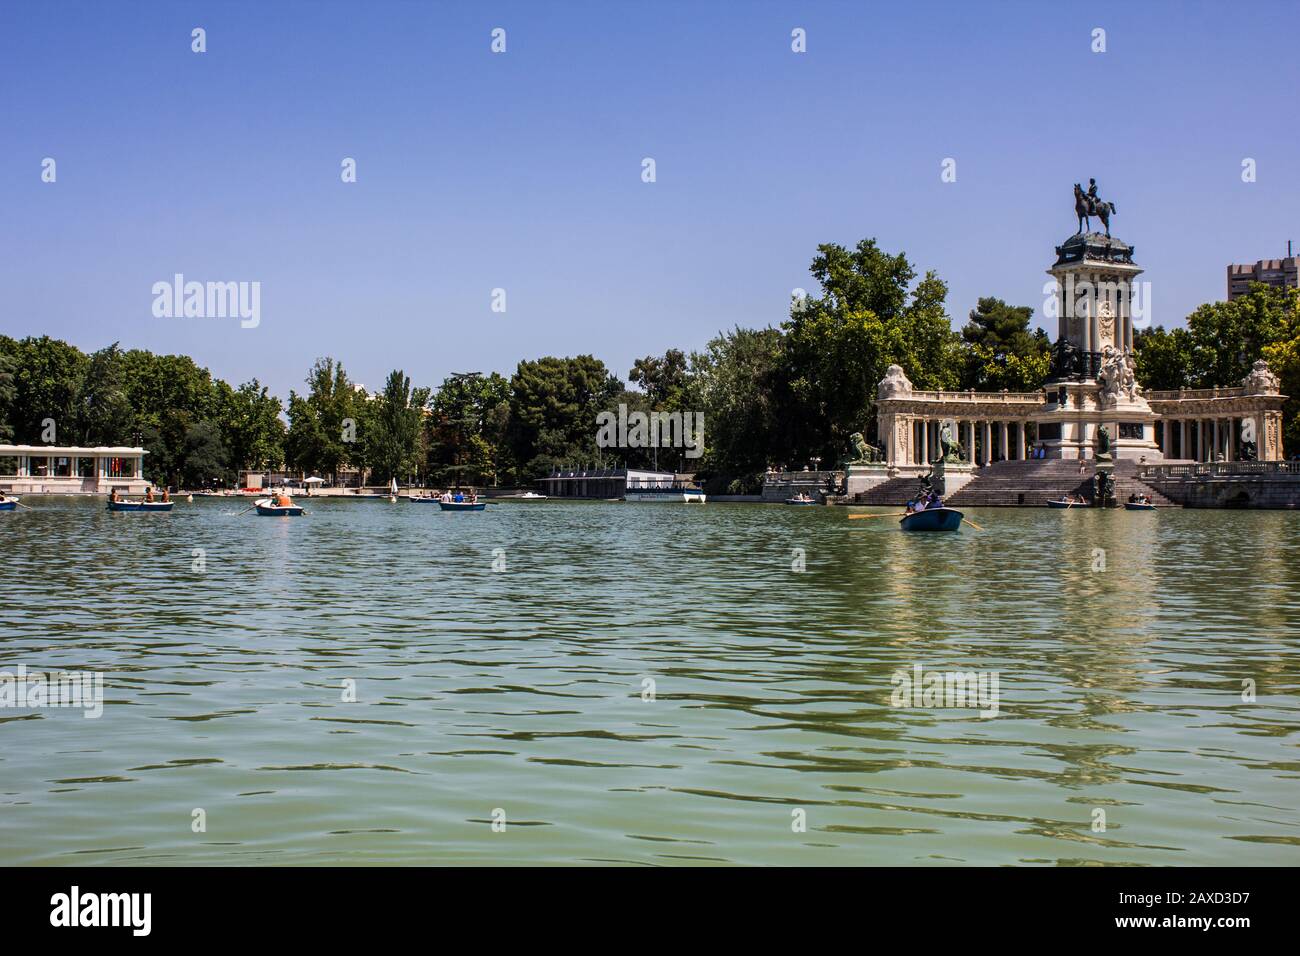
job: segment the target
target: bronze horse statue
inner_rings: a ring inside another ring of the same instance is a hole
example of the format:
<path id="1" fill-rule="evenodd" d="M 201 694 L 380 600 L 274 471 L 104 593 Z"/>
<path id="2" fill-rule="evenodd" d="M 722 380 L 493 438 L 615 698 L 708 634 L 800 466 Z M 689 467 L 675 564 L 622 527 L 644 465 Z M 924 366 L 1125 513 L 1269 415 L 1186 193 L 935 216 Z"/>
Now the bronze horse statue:
<path id="1" fill-rule="evenodd" d="M 1105 235 L 1110 238 L 1109 223 L 1109 216 L 1116 211 L 1115 203 L 1109 202 L 1092 200 L 1082 189 L 1079 183 L 1075 183 L 1074 188 L 1076 214 L 1079 220 L 1079 233 L 1083 234 L 1086 222 L 1090 230 L 1090 221 L 1089 217 L 1094 215 L 1100 218 L 1105 229 Z"/>

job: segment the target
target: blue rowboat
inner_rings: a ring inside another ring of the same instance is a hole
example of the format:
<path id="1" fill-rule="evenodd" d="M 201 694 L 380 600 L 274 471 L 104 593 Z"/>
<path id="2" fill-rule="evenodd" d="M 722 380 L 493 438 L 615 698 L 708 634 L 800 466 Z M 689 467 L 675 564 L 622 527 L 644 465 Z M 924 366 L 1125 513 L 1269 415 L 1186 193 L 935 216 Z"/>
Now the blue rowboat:
<path id="1" fill-rule="evenodd" d="M 301 516 L 304 510 L 301 506 L 293 505 L 285 507 L 272 505 L 270 499 L 262 499 L 255 502 L 257 514 L 261 516 L 273 516 L 278 517 Z"/>
<path id="2" fill-rule="evenodd" d="M 1144 511 L 1155 510 L 1154 504 L 1139 502 L 1125 502 L 1124 505 L 1125 509 L 1131 511 Z"/>
<path id="3" fill-rule="evenodd" d="M 444 511 L 481 511 L 485 510 L 486 502 L 447 502 L 439 501 L 440 508 Z"/>
<path id="4" fill-rule="evenodd" d="M 17 499 L 9 499 L 0 499 L 0 511 L 11 511 L 16 509 L 17 503 Z"/>
<path id="5" fill-rule="evenodd" d="M 175 502 L 122 501 L 114 501 L 110 499 L 107 504 L 107 510 L 111 512 L 170 512 Z"/>
<path id="6" fill-rule="evenodd" d="M 1086 503 L 1068 501 L 1063 499 L 1056 499 L 1052 500 L 1048 500 L 1047 505 L 1050 508 L 1059 509 L 1082 508 L 1086 507 Z"/>
<path id="7" fill-rule="evenodd" d="M 790 498 L 783 501 L 787 505 L 799 506 L 806 505 L 815 505 L 819 502 L 813 499 Z"/>
<path id="8" fill-rule="evenodd" d="M 406 498 L 409 503 L 422 504 L 427 504 L 440 503 L 439 498 L 430 496 L 427 497 L 414 496 Z"/>
<path id="9" fill-rule="evenodd" d="M 901 529 L 907 531 L 953 531 L 958 529 L 963 519 L 963 513 L 954 509 L 943 507 L 937 507 L 907 515 L 900 519 Z"/>

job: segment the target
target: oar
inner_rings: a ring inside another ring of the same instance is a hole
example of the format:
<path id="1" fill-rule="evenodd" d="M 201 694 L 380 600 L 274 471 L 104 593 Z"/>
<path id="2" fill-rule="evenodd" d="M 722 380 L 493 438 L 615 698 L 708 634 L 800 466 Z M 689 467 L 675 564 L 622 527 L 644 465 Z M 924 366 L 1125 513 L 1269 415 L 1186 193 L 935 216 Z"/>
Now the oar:
<path id="1" fill-rule="evenodd" d="M 847 517 L 851 520 L 890 517 L 900 517 L 905 516 L 909 513 L 889 513 L 885 514 L 851 514 Z"/>
<path id="2" fill-rule="evenodd" d="M 977 530 L 983 531 L 984 529 L 979 525 L 969 518 L 963 519 Z"/>

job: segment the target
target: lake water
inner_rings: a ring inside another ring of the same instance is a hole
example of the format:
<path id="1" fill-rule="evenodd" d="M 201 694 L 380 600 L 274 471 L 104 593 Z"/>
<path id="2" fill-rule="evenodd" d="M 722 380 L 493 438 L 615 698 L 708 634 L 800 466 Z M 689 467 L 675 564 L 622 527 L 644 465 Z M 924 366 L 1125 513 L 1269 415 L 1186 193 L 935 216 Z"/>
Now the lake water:
<path id="1" fill-rule="evenodd" d="M 315 499 L 301 520 L 235 515 L 241 504 L 203 499 L 166 515 L 106 514 L 102 500 L 26 499 L 31 509 L 0 515 L 0 670 L 96 670 L 105 673 L 105 707 L 97 720 L 73 710 L 0 710 L 0 864 L 439 864 L 1292 864 L 1300 863 L 1300 654 L 1300 514 L 1169 510 L 1152 513 L 971 509 L 982 531 L 905 535 L 893 518 L 849 521 L 845 509 L 720 504 L 492 503 L 483 514 L 445 514 L 432 506 Z M 894 674 L 927 671 L 997 672 L 999 712 L 891 706 Z M 1255 702 L 1243 702 L 1243 681 L 1254 681 Z"/>

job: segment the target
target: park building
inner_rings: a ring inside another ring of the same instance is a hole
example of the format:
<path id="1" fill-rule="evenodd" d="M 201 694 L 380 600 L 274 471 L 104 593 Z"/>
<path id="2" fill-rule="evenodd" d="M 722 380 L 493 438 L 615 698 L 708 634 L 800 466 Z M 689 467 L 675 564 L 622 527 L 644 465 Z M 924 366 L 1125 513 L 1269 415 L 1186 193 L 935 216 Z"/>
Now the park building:
<path id="1" fill-rule="evenodd" d="M 108 494 L 115 487 L 127 494 L 143 494 L 150 486 L 143 473 L 144 456 L 149 453 L 141 446 L 97 446 L 93 447 L 38 445 L 5 445 L 0 445 L 0 493 L 19 495 L 56 494 Z"/>

